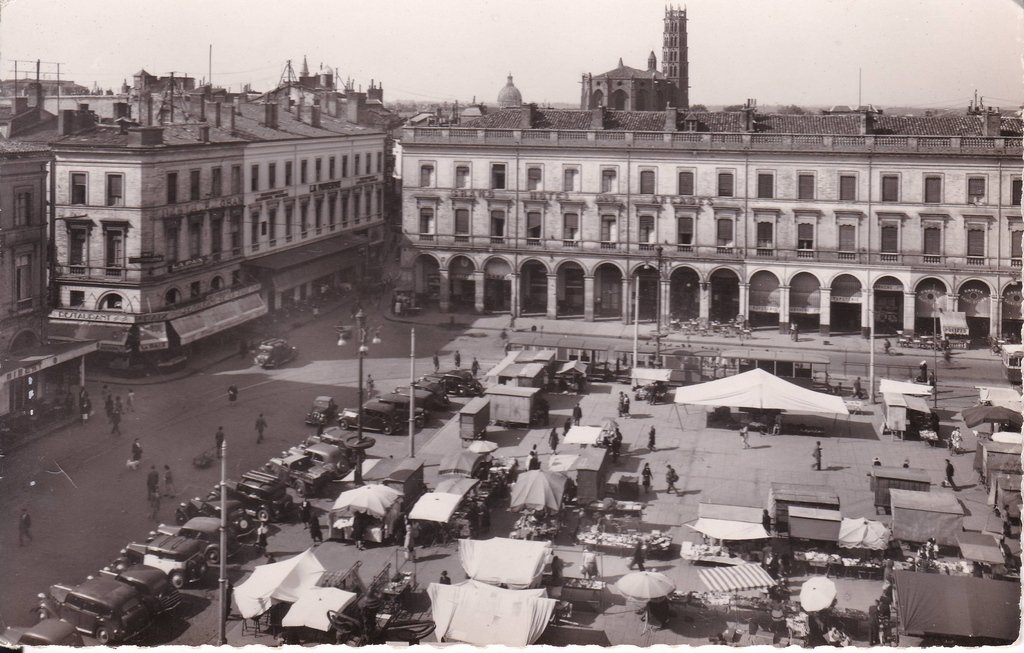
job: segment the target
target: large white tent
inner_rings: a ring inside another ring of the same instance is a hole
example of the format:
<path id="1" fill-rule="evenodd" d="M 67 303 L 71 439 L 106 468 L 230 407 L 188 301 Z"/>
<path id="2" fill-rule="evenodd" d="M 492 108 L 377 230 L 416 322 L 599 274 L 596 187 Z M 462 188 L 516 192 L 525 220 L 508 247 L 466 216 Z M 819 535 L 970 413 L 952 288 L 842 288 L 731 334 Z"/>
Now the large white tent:
<path id="1" fill-rule="evenodd" d="M 680 404 L 780 410 L 797 413 L 850 414 L 842 398 L 809 390 L 783 380 L 763 370 L 755 369 L 740 374 L 700 384 L 677 388 L 674 403 Z"/>
<path id="2" fill-rule="evenodd" d="M 882 378 L 879 383 L 879 392 L 883 394 L 899 394 L 915 396 L 928 396 L 932 394 L 933 389 L 930 385 L 914 383 L 905 381 L 899 381 Z"/>
<path id="3" fill-rule="evenodd" d="M 427 591 L 432 605 L 432 617 L 436 627 L 435 635 L 439 641 L 464 643 L 478 646 L 495 645 L 522 647 L 532 644 L 541 636 L 549 623 L 557 601 L 546 597 L 546 589 L 511 590 L 495 587 L 472 580 L 455 585 L 430 584 Z"/>
<path id="4" fill-rule="evenodd" d="M 463 498 L 456 494 L 441 492 L 430 492 L 422 495 L 413 507 L 408 515 L 409 519 L 445 523 L 449 521 L 461 502 Z"/>
<path id="5" fill-rule="evenodd" d="M 539 586 L 544 566 L 552 557 L 552 546 L 550 542 L 521 540 L 506 538 L 493 538 L 489 540 L 459 539 L 459 555 L 462 566 L 469 578 L 492 585 L 504 584 L 511 589 L 521 589 Z"/>
<path id="6" fill-rule="evenodd" d="M 316 557 L 312 549 L 308 549 L 302 553 L 283 561 L 257 566 L 247 580 L 237 586 L 233 593 L 234 600 L 239 612 L 243 618 L 254 618 L 269 609 L 274 601 L 294 602 L 307 590 L 314 587 L 326 569 Z"/>

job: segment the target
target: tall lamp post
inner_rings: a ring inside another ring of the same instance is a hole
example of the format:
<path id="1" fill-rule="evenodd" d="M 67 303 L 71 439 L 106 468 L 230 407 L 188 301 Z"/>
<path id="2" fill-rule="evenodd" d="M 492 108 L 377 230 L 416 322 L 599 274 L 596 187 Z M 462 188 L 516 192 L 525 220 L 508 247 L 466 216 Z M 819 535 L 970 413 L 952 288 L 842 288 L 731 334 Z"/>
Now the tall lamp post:
<path id="1" fill-rule="evenodd" d="M 656 357 L 655 362 L 658 367 L 662 366 L 661 355 L 661 335 L 662 289 L 662 273 L 663 247 L 658 244 L 655 248 L 657 259 L 656 305 L 656 328 L 655 335 Z"/>
<path id="2" fill-rule="evenodd" d="M 357 433 L 355 438 L 346 439 L 346 446 L 355 451 L 354 484 L 359 485 L 363 484 L 361 466 L 364 450 L 376 443 L 372 438 L 365 438 L 363 434 L 363 415 L 364 393 L 363 361 L 368 352 L 367 339 L 372 344 L 380 344 L 379 327 L 372 329 L 367 328 L 366 321 L 366 315 L 361 307 L 355 316 L 357 333 L 355 334 L 358 344 L 358 396 L 357 419 Z M 344 331 L 339 332 L 338 346 L 343 346 L 347 344 Z"/>

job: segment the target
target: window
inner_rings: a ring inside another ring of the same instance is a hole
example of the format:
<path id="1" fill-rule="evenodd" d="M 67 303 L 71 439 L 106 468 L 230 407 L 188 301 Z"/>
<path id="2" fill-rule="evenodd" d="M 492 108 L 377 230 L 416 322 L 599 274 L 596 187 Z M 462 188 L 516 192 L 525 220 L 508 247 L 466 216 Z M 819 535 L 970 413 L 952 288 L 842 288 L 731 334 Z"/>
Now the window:
<path id="1" fill-rule="evenodd" d="M 463 208 L 459 208 L 455 210 L 454 231 L 456 235 L 468 235 L 470 232 L 470 213 L 469 209 Z"/>
<path id="2" fill-rule="evenodd" d="M 1011 181 L 1011 206 L 1021 206 L 1022 193 L 1022 189 L 1024 189 L 1024 185 L 1021 178 L 1016 178 Z"/>
<path id="3" fill-rule="evenodd" d="M 323 197 L 319 196 L 314 199 L 314 224 L 315 228 L 319 230 L 322 226 L 322 215 Z"/>
<path id="4" fill-rule="evenodd" d="M 199 297 L 201 294 L 201 281 L 193 281 L 190 285 L 190 298 L 194 299 Z"/>
<path id="5" fill-rule="evenodd" d="M 940 227 L 930 226 L 923 229 L 923 255 L 936 256 L 941 255 L 941 231 Z"/>
<path id="6" fill-rule="evenodd" d="M 372 173 L 371 160 L 371 154 L 367 152 L 365 159 L 365 174 L 368 175 Z"/>
<path id="7" fill-rule="evenodd" d="M 293 217 L 294 205 L 290 203 L 285 205 L 284 226 L 284 233 L 286 242 L 292 240 L 293 230 Z"/>
<path id="8" fill-rule="evenodd" d="M 797 226 L 797 250 L 814 250 L 814 225 L 809 223 L 799 223 Z"/>
<path id="9" fill-rule="evenodd" d="M 242 191 L 242 167 L 239 165 L 233 165 L 231 169 L 231 194 L 240 194 Z"/>
<path id="10" fill-rule="evenodd" d="M 690 216 L 681 216 L 677 218 L 677 243 L 680 245 L 693 245 L 694 241 L 694 218 Z"/>
<path id="11" fill-rule="evenodd" d="M 757 248 L 764 249 L 773 249 L 774 245 L 773 233 L 774 231 L 772 222 L 758 222 L 756 225 L 756 234 Z"/>
<path id="12" fill-rule="evenodd" d="M 1024 231 L 1020 230 L 1010 230 L 1010 254 L 1011 258 L 1020 259 L 1024 256 L 1024 242 L 1022 242 L 1022 237 L 1024 237 Z"/>
<path id="13" fill-rule="evenodd" d="M 289 187 L 293 185 L 293 161 L 286 161 L 284 164 L 284 186 Z"/>
<path id="14" fill-rule="evenodd" d="M 655 242 L 655 223 L 654 216 L 648 215 L 641 215 L 638 219 L 638 243 L 651 243 Z"/>
<path id="15" fill-rule="evenodd" d="M 202 255 L 201 248 L 201 244 L 202 222 L 199 220 L 191 220 L 188 227 L 189 251 L 190 258 L 197 258 Z"/>
<path id="16" fill-rule="evenodd" d="M 122 174 L 108 174 L 106 177 L 106 206 L 124 206 L 124 178 Z"/>
<path id="17" fill-rule="evenodd" d="M 563 171 L 563 192 L 574 192 L 578 190 L 578 186 L 579 170 L 575 168 L 568 168 Z"/>
<path id="18" fill-rule="evenodd" d="M 252 164 L 250 172 L 250 190 L 254 192 L 259 191 L 259 171 L 260 169 L 259 164 Z"/>
<path id="19" fill-rule="evenodd" d="M 116 310 L 118 311 L 123 310 L 123 298 L 114 292 L 103 297 L 100 303 L 100 310 Z M 94 609 L 95 613 L 99 611 Z"/>
<path id="20" fill-rule="evenodd" d="M 15 264 L 15 299 L 19 301 L 31 299 L 33 294 L 32 285 L 32 254 L 21 254 L 16 257 Z"/>
<path id="21" fill-rule="evenodd" d="M 302 237 L 305 237 L 306 233 L 308 230 L 308 202 L 300 202 L 299 223 L 299 230 Z"/>
<path id="22" fill-rule="evenodd" d="M 361 216 L 360 207 L 361 209 L 361 192 L 357 190 L 352 194 L 353 202 L 353 215 L 358 223 Z"/>
<path id="23" fill-rule="evenodd" d="M 618 191 L 617 182 L 617 171 L 614 169 L 609 169 L 607 168 L 602 170 L 601 175 L 601 193 L 614 193 Z"/>
<path id="24" fill-rule="evenodd" d="M 124 268 L 124 230 L 121 228 L 111 228 L 107 227 L 105 234 L 105 240 L 106 250 L 105 255 L 106 267 L 111 268 Z"/>
<path id="25" fill-rule="evenodd" d="M 343 155 L 341 159 L 341 174 L 342 178 L 348 177 L 348 155 Z"/>
<path id="26" fill-rule="evenodd" d="M 361 154 L 355 154 L 353 158 L 353 171 L 354 175 L 358 176 L 360 167 L 360 160 Z"/>
<path id="27" fill-rule="evenodd" d="M 505 237 L 505 226 L 506 218 L 504 210 L 492 210 L 490 218 L 490 235 L 493 237 Z"/>
<path id="28" fill-rule="evenodd" d="M 78 290 L 70 290 L 69 305 L 72 307 L 80 307 L 84 306 L 85 300 L 85 292 Z"/>
<path id="29" fill-rule="evenodd" d="M 221 196 L 223 192 L 222 179 L 222 169 L 219 167 L 215 167 L 211 169 L 211 197 L 217 197 Z"/>
<path id="30" fill-rule="evenodd" d="M 651 170 L 644 170 L 640 172 L 640 194 L 656 194 L 656 178 L 655 171 Z"/>
<path id="31" fill-rule="evenodd" d="M 328 158 L 328 178 L 332 180 L 335 179 L 336 173 L 336 159 L 333 155 Z"/>
<path id="32" fill-rule="evenodd" d="M 179 291 L 175 288 L 171 288 L 166 291 L 165 296 L 165 305 L 169 306 L 174 305 L 179 301 L 180 295 Z"/>
<path id="33" fill-rule="evenodd" d="M 533 191 L 542 190 L 542 169 L 538 167 L 532 167 L 527 170 L 527 189 Z"/>
<path id="34" fill-rule="evenodd" d="M 308 184 L 308 161 L 304 159 L 300 161 L 299 184 Z"/>
<path id="35" fill-rule="evenodd" d="M 840 225 L 838 231 L 838 249 L 842 252 L 856 252 L 856 227 L 853 225 Z"/>
<path id="36" fill-rule="evenodd" d="M 189 187 L 190 188 L 189 195 L 191 201 L 195 201 L 200 199 L 200 183 L 201 179 L 200 170 L 190 170 Z"/>
<path id="37" fill-rule="evenodd" d="M 336 216 L 337 194 L 330 195 L 327 203 L 328 209 L 328 217 L 329 225 L 333 228 L 336 223 Z"/>
<path id="38" fill-rule="evenodd" d="M 604 243 L 614 243 L 618 241 L 617 218 L 615 215 L 603 215 L 601 218 L 601 241 Z"/>
<path id="39" fill-rule="evenodd" d="M 87 204 L 87 177 L 86 173 L 71 173 L 71 196 L 70 203 L 73 205 L 83 205 Z"/>
<path id="40" fill-rule="evenodd" d="M 343 193 L 340 197 L 340 215 L 342 226 L 347 226 L 348 222 L 349 200 L 349 196 L 347 193 Z"/>
<path id="41" fill-rule="evenodd" d="M 420 170 L 420 187 L 432 187 L 434 179 L 434 167 L 431 163 L 426 165 L 421 165 Z"/>
<path id="42" fill-rule="evenodd" d="M 899 177 L 896 175 L 883 175 L 881 181 L 881 193 L 882 197 L 881 201 L 886 202 L 899 202 Z"/>
<path id="43" fill-rule="evenodd" d="M 842 201 L 856 201 L 857 197 L 856 188 L 857 177 L 853 175 L 840 175 L 839 180 L 839 199 Z"/>
<path id="44" fill-rule="evenodd" d="M 470 188 L 470 170 L 469 166 L 461 165 L 456 167 L 455 172 L 455 188 Z"/>
<path id="45" fill-rule="evenodd" d="M 322 158 L 319 157 L 314 160 L 314 182 L 319 183 L 322 178 Z"/>
<path id="46" fill-rule="evenodd" d="M 32 224 L 33 220 L 33 195 L 31 190 L 25 189 L 20 189 L 15 192 L 15 209 L 14 222 L 15 226 L 24 226 Z"/>
<path id="47" fill-rule="evenodd" d="M 211 219 L 211 253 L 218 254 L 223 250 L 223 240 L 222 236 L 223 220 L 219 217 Z"/>
<path id="48" fill-rule="evenodd" d="M 695 180 L 693 171 L 680 171 L 677 176 L 677 195 L 690 196 L 694 195 Z"/>
<path id="49" fill-rule="evenodd" d="M 505 164 L 491 164 L 491 189 L 506 189 L 506 168 Z"/>
<path id="50" fill-rule="evenodd" d="M 880 230 L 881 234 L 881 253 L 889 253 L 893 254 L 898 253 L 898 227 L 895 225 L 883 225 Z"/>
<path id="51" fill-rule="evenodd" d="M 757 178 L 757 198 L 762 199 L 770 199 L 774 197 L 774 173 L 758 173 Z"/>
<path id="52" fill-rule="evenodd" d="M 798 199 L 803 200 L 811 200 L 815 199 L 815 176 L 812 174 L 798 174 Z"/>
<path id="53" fill-rule="evenodd" d="M 721 218 L 717 220 L 716 229 L 716 243 L 718 247 L 733 247 L 733 220 L 730 218 Z"/>
<path id="54" fill-rule="evenodd" d="M 383 157 L 381 152 L 377 152 L 375 156 L 376 164 L 376 172 L 378 173 L 382 172 L 382 161 Z"/>
<path id="55" fill-rule="evenodd" d="M 276 187 L 276 172 L 277 168 L 276 163 L 272 162 L 268 164 L 268 188 L 272 189 Z"/>
<path id="56" fill-rule="evenodd" d="M 531 211 L 527 213 L 526 220 L 526 237 L 530 239 L 539 239 L 543 238 L 542 226 L 542 213 L 538 211 Z"/>
<path id="57" fill-rule="evenodd" d="M 733 197 L 734 177 L 732 172 L 720 172 L 718 175 L 718 197 Z"/>
<path id="58" fill-rule="evenodd" d="M 88 247 L 87 249 L 89 231 L 87 227 L 83 226 L 73 226 L 69 230 L 68 264 L 72 266 L 82 266 L 88 264 Z"/>
<path id="59" fill-rule="evenodd" d="M 241 210 L 233 211 L 232 212 L 229 219 L 229 227 L 230 243 L 233 253 L 238 253 L 241 248 L 241 221 L 242 215 Z"/>
<path id="60" fill-rule="evenodd" d="M 434 209 L 432 208 L 425 207 L 420 209 L 419 216 L 419 234 L 435 234 L 435 226 Z"/>
<path id="61" fill-rule="evenodd" d="M 981 228 L 969 228 L 967 232 L 967 257 L 985 257 L 985 231 Z"/>
<path id="62" fill-rule="evenodd" d="M 563 217 L 563 240 L 577 240 L 579 236 L 579 215 L 576 213 L 566 213 Z"/>
<path id="63" fill-rule="evenodd" d="M 250 215 L 250 243 L 254 248 L 259 246 L 260 228 L 260 215 L 259 211 L 252 211 Z"/>
<path id="64" fill-rule="evenodd" d="M 941 177 L 935 176 L 930 176 L 925 178 L 924 183 L 924 203 L 940 203 L 941 199 L 942 181 Z"/>
<path id="65" fill-rule="evenodd" d="M 986 179 L 983 177 L 972 177 L 968 179 L 968 188 L 967 192 L 968 196 L 968 202 L 975 204 L 984 202 L 986 191 Z"/>
<path id="66" fill-rule="evenodd" d="M 178 176 L 176 172 L 172 172 L 166 174 L 166 200 L 168 204 L 173 204 L 178 202 Z"/>

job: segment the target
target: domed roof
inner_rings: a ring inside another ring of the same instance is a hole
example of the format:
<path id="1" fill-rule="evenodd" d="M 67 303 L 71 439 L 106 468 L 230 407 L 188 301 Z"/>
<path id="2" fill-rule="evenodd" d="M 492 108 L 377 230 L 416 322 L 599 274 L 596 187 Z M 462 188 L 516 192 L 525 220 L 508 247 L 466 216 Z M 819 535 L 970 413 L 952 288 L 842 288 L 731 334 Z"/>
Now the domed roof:
<path id="1" fill-rule="evenodd" d="M 509 73 L 506 84 L 499 93 L 497 101 L 499 109 L 511 107 L 517 107 L 522 105 L 522 96 L 520 92 L 515 86 L 513 82 L 513 77 Z"/>

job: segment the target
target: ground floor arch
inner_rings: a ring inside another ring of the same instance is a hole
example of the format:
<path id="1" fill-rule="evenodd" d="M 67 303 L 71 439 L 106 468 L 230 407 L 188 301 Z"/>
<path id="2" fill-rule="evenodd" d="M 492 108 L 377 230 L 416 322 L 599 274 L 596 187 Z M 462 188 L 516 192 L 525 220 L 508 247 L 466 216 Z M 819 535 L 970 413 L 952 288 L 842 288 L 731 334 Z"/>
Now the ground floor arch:
<path id="1" fill-rule="evenodd" d="M 701 284 L 699 275 L 693 268 L 683 267 L 675 270 L 670 274 L 669 307 L 669 315 L 674 319 L 683 321 L 700 318 L 700 288 Z"/>
<path id="2" fill-rule="evenodd" d="M 484 270 L 484 310 L 490 312 L 511 312 L 513 270 L 508 261 L 500 258 L 492 258 L 485 263 Z"/>
<path id="3" fill-rule="evenodd" d="M 476 295 L 476 266 L 470 258 L 463 256 L 455 256 L 449 262 L 448 270 L 449 282 L 449 299 L 452 310 L 471 311 L 475 309 Z"/>
<path id="4" fill-rule="evenodd" d="M 1000 336 L 1004 339 L 1020 342 L 1022 325 L 1023 327 L 1022 313 L 1022 283 L 1018 281 L 1010 284 L 1005 287 L 1001 295 L 1001 313 Z"/>
<path id="5" fill-rule="evenodd" d="M 739 286 L 739 278 L 736 272 L 729 269 L 721 268 L 714 271 L 709 278 L 709 319 L 721 322 L 728 322 L 734 320 L 740 313 Z"/>
<path id="6" fill-rule="evenodd" d="M 755 273 L 750 277 L 749 288 L 749 295 L 748 318 L 750 326 L 754 328 L 765 327 L 776 327 L 780 324 L 781 300 L 781 292 L 779 278 L 774 274 L 767 271 L 760 271 Z M 737 309 L 732 315 L 732 319 L 741 312 Z"/>
<path id="7" fill-rule="evenodd" d="M 637 306 L 639 320 L 654 321 L 659 307 L 659 297 L 660 275 L 656 268 L 649 266 L 642 266 L 636 270 L 634 279 L 636 296 L 634 296 L 634 301 L 638 300 Z"/>
<path id="8" fill-rule="evenodd" d="M 16 335 L 11 341 L 9 347 L 9 352 L 13 354 L 25 350 L 27 350 L 40 345 L 38 335 L 31 330 L 23 330 Z"/>
<path id="9" fill-rule="evenodd" d="M 599 318 L 619 318 L 623 317 L 622 303 L 623 273 L 619 267 L 610 263 L 603 263 L 594 270 L 594 317 Z"/>
<path id="10" fill-rule="evenodd" d="M 875 281 L 872 287 L 873 296 L 872 307 L 874 315 L 874 329 L 877 334 L 892 335 L 904 330 L 905 287 L 899 279 L 891 276 L 883 276 Z"/>
<path id="11" fill-rule="evenodd" d="M 556 317 L 579 317 L 585 315 L 585 289 L 584 270 L 580 264 L 573 261 L 568 261 L 559 266 L 556 277 L 557 281 L 556 294 L 557 299 L 556 308 Z"/>
<path id="12" fill-rule="evenodd" d="M 940 315 L 948 309 L 948 287 L 942 280 L 930 277 L 919 281 L 915 287 L 915 332 L 936 335 L 940 334 Z"/>
<path id="13" fill-rule="evenodd" d="M 964 314 L 968 329 L 968 337 L 972 340 L 983 340 L 990 335 L 992 323 L 992 292 L 988 284 L 976 279 L 967 281 L 961 284 L 957 292 L 957 311 Z"/>
<path id="14" fill-rule="evenodd" d="M 428 302 L 438 302 L 441 297 L 441 282 L 440 265 L 435 257 L 428 255 L 419 255 L 413 262 L 413 284 L 414 293 Z"/>
<path id="15" fill-rule="evenodd" d="M 830 333 L 854 333 L 859 331 L 861 327 L 864 296 L 862 284 L 855 276 L 847 274 L 841 274 L 830 283 Z"/>
<path id="16" fill-rule="evenodd" d="M 543 315 L 547 313 L 548 299 L 548 270 L 544 264 L 535 260 L 531 260 L 524 263 L 521 268 L 519 281 L 520 285 L 520 315 Z"/>
<path id="17" fill-rule="evenodd" d="M 789 321 L 791 325 L 796 325 L 801 332 L 817 331 L 820 325 L 821 311 L 821 288 L 819 280 L 812 273 L 802 272 L 795 275 L 789 282 Z"/>

